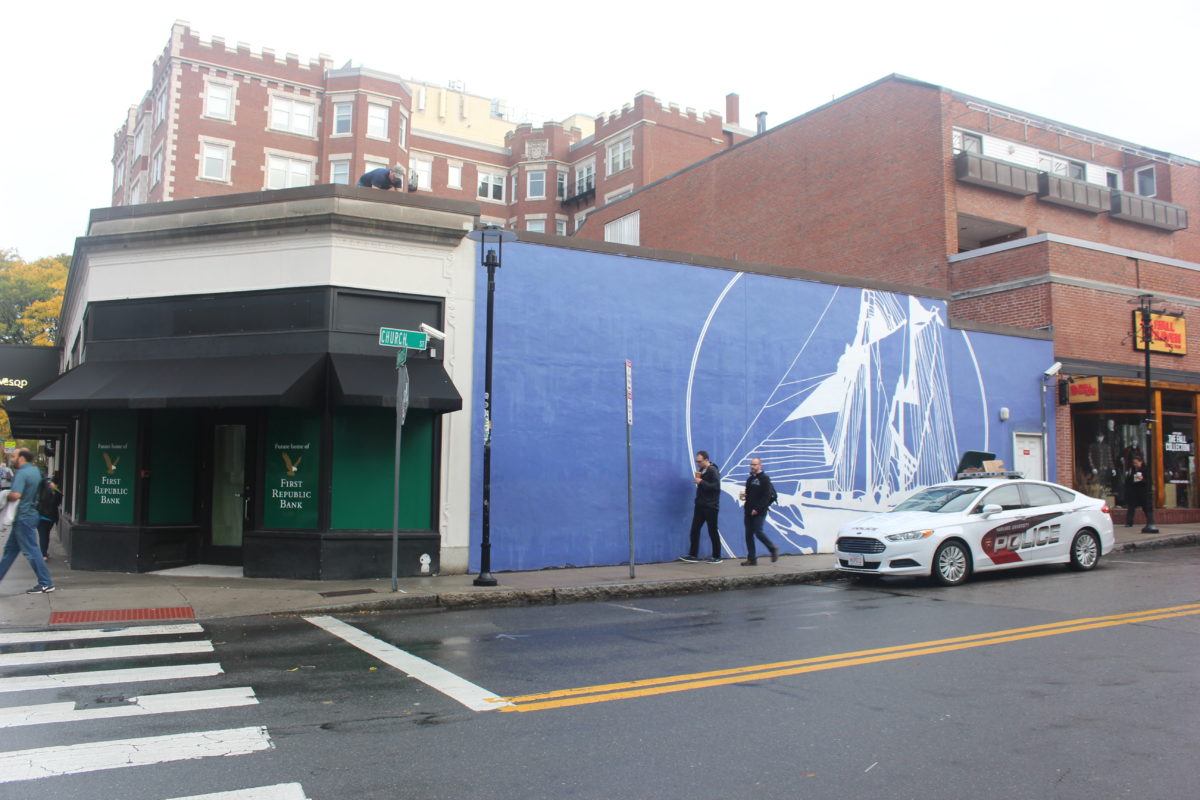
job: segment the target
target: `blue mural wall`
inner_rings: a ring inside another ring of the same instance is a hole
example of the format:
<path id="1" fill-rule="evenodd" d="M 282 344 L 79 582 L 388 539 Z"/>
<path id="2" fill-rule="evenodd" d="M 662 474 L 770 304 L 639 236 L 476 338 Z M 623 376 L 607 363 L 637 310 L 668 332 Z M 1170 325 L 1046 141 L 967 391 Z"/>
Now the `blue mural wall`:
<path id="1" fill-rule="evenodd" d="M 744 555 L 743 513 L 737 501 L 751 456 L 760 456 L 781 497 L 768 516 L 767 531 L 788 552 L 831 551 L 837 527 L 850 519 L 892 505 L 914 488 L 950 477 L 963 450 L 984 449 L 1013 464 L 1012 431 L 1041 431 L 1039 375 L 1053 361 L 1051 342 L 950 329 L 945 301 L 517 242 L 505 247 L 495 298 L 491 520 L 492 568 L 497 571 L 628 563 L 624 361 L 633 361 L 633 461 L 636 562 L 671 561 L 686 550 L 694 497 L 692 454 L 707 449 L 724 476 L 719 523 L 726 557 Z M 473 453 L 472 570 L 479 560 L 485 271 L 479 269 L 476 382 L 472 395 Z M 1001 406 L 1010 409 L 1009 421 L 998 420 Z"/>

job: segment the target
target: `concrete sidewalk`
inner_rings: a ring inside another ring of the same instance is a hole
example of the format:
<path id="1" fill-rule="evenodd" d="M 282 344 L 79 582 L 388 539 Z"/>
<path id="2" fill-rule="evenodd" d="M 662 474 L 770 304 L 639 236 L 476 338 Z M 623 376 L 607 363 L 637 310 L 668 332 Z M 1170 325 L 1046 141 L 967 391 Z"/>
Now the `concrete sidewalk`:
<path id="1" fill-rule="evenodd" d="M 777 563 L 761 557 L 756 567 L 743 567 L 735 557 L 717 565 L 674 562 L 636 565 L 636 579 L 630 579 L 628 566 L 552 569 L 536 571 L 495 573 L 498 587 L 474 587 L 472 574 L 399 579 L 399 593 L 391 592 L 391 580 L 317 581 L 242 578 L 240 568 L 197 566 L 144 574 L 73 571 L 66 567 L 61 550 L 52 549 L 50 567 L 57 591 L 50 594 L 25 595 L 23 590 L 37 583 L 24 557 L 20 557 L 0 587 L 0 628 L 43 628 L 51 625 L 177 619 L 211 619 L 281 613 L 530 605 L 708 592 L 819 581 L 835 578 L 833 554 L 782 556 Z M 1116 527 L 1116 552 L 1158 547 L 1200 544 L 1200 523 L 1160 526 L 1160 534 L 1141 534 L 1139 528 Z M 125 615 L 98 613 L 125 610 Z"/>

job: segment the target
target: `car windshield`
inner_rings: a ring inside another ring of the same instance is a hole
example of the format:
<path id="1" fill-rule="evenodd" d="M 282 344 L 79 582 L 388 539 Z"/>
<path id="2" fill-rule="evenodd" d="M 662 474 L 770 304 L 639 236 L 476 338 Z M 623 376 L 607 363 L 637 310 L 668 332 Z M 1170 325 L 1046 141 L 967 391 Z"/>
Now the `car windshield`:
<path id="1" fill-rule="evenodd" d="M 962 511 L 970 505 L 983 488 L 979 486 L 965 485 L 961 486 L 936 486 L 919 491 L 892 509 L 893 512 L 910 511 L 920 511 L 946 513 Z"/>

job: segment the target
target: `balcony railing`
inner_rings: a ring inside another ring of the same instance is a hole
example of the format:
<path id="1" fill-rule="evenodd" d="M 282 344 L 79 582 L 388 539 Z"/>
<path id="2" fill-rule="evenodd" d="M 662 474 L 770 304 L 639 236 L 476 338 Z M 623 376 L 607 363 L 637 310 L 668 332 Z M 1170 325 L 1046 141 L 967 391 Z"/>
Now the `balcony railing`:
<path id="1" fill-rule="evenodd" d="M 596 191 L 594 186 L 590 186 L 584 190 L 570 197 L 561 200 L 561 205 L 565 207 L 575 208 L 576 207 L 590 205 L 594 200 Z"/>
<path id="2" fill-rule="evenodd" d="M 1110 210 L 1111 202 L 1111 191 L 1108 187 L 1069 178 L 1041 171 L 1038 177 L 1038 194 L 1040 200 L 1092 213 L 1099 213 Z"/>
<path id="3" fill-rule="evenodd" d="M 1038 170 L 976 154 L 972 152 L 962 151 L 955 156 L 955 170 L 957 179 L 962 182 L 1024 196 L 1038 193 Z"/>
<path id="4" fill-rule="evenodd" d="M 1188 227 L 1187 211 L 1186 207 L 1151 198 L 1123 192 L 1113 192 L 1111 198 L 1110 217 L 1171 231 L 1183 230 Z"/>

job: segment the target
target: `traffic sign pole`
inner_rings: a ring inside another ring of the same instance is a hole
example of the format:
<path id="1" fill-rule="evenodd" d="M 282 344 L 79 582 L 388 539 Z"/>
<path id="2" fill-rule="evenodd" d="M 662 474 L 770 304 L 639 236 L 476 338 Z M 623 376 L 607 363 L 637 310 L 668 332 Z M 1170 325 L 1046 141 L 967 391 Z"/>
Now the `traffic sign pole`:
<path id="1" fill-rule="evenodd" d="M 629 571 L 631 579 L 635 578 L 635 555 L 633 509 L 632 451 L 631 444 L 631 432 L 633 420 L 632 391 L 632 367 L 630 359 L 625 361 L 626 407 L 627 481 L 628 525 L 629 553 Z"/>

